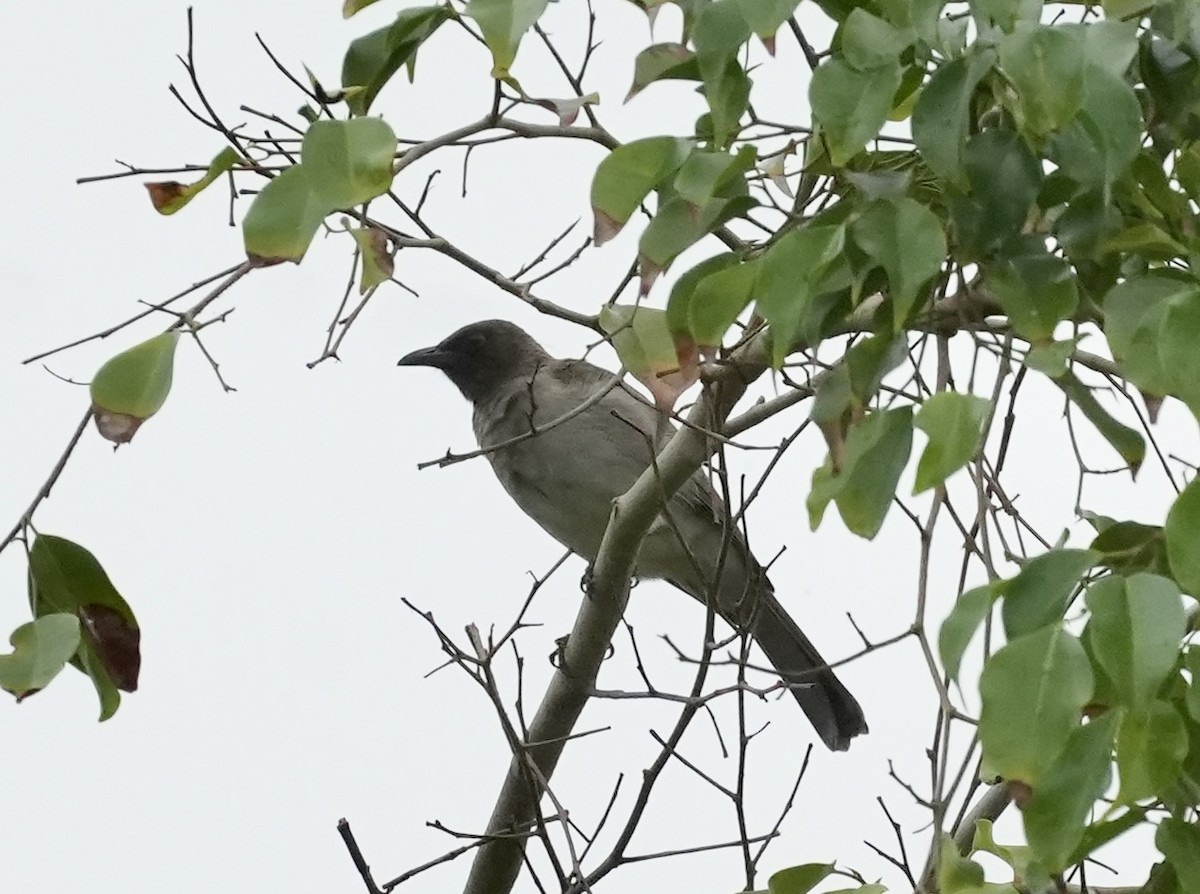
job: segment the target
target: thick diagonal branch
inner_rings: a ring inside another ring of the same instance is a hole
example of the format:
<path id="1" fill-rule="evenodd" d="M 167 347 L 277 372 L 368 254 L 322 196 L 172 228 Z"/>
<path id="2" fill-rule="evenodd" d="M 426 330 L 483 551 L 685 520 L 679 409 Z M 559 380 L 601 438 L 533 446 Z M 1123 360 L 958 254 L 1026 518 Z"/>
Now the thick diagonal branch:
<path id="1" fill-rule="evenodd" d="M 625 608 L 638 549 L 664 503 L 703 463 L 716 444 L 704 431 L 719 430 L 748 385 L 765 371 L 765 342 L 759 337 L 736 352 L 731 362 L 719 368 L 688 416 L 693 425 L 681 429 L 632 488 L 615 501 L 610 520 L 592 571 L 588 591 L 561 656 L 561 660 L 533 720 L 521 752 L 514 754 L 487 829 L 488 834 L 500 835 L 528 827 L 536 817 L 542 791 L 538 780 L 549 780 L 596 681 L 598 670 Z M 507 894 L 515 884 L 522 864 L 524 837 L 494 838 L 478 850 L 464 890 L 468 894 Z"/>

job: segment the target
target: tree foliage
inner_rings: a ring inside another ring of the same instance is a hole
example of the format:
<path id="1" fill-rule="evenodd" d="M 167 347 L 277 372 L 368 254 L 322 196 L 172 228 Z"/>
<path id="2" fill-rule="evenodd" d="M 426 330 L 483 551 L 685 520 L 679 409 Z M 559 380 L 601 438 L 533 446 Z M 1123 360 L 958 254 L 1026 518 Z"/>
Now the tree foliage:
<path id="1" fill-rule="evenodd" d="M 1200 283 L 1196 218 L 1200 195 L 1200 7 L 1189 0 L 1112 0 L 1096 5 L 1018 0 L 814 0 L 635 0 L 651 19 L 669 4 L 680 31 L 628 58 L 629 102 L 665 81 L 691 84 L 708 106 L 690 133 L 647 133 L 622 143 L 603 127 L 587 74 L 595 43 L 573 65 L 558 57 L 570 97 L 532 98 L 514 74 L 525 41 L 553 42 L 539 26 L 547 0 L 474 0 L 400 8 L 393 22 L 350 42 L 336 89 L 313 75 L 297 82 L 307 97 L 286 143 L 228 128 L 204 101 L 223 146 L 195 181 L 147 183 L 154 209 L 179 214 L 202 190 L 227 177 L 251 200 L 240 216 L 247 257 L 161 333 L 114 355 L 92 380 L 92 406 L 62 461 L 93 418 L 104 438 L 123 444 L 167 401 L 180 335 L 203 349 L 204 314 L 244 276 L 279 263 L 299 263 L 321 229 L 346 237 L 363 303 L 337 318 L 321 359 L 333 356 L 370 296 L 393 282 L 398 251 L 435 251 L 544 311 L 600 332 L 667 413 L 698 379 L 710 392 L 731 368 L 751 380 L 770 367 L 790 389 L 765 409 L 726 421 L 733 403 L 715 394 L 697 421 L 730 435 L 774 413 L 794 412 L 819 427 L 829 453 L 804 490 L 811 526 L 824 524 L 832 506 L 850 532 L 870 540 L 908 496 L 900 482 L 911 465 L 922 500 L 922 570 L 938 515 L 953 515 L 966 546 L 958 602 L 940 624 L 920 607 L 914 628 L 939 695 L 941 764 L 928 795 L 936 833 L 927 865 L 910 883 L 948 893 L 1050 890 L 1116 835 L 1153 823 L 1161 861 L 1144 873 L 1154 891 L 1195 890 L 1200 873 L 1200 657 L 1190 642 L 1200 590 L 1200 484 L 1189 482 L 1160 519 L 1134 522 L 1077 511 L 1094 529 L 1087 543 L 996 548 L 1011 503 L 1000 482 L 1007 439 L 1001 400 L 1035 379 L 1060 398 L 1071 427 L 1046 449 L 1078 450 L 1076 428 L 1103 441 L 1131 476 L 1159 452 L 1147 450 L 1161 402 L 1174 397 L 1200 419 Z M 394 190 L 418 158 L 495 139 L 567 137 L 605 148 L 589 187 L 593 237 L 555 269 L 506 277 L 435 232 Z M 2 544 L 26 541 L 33 622 L 12 633 L 13 656 L 0 656 L 0 686 L 22 698 L 45 686 L 68 662 L 94 679 L 107 718 L 137 682 L 138 632 L 133 613 L 90 552 L 69 540 L 34 530 L 34 515 L 62 463 Z M 430 140 L 400 142 L 387 103 L 446 28 L 467 29 L 491 52 L 494 101 L 479 120 Z M 609 302 L 581 315 L 536 296 L 538 282 L 629 228 L 639 234 L 630 272 Z M 806 86 L 811 118 L 780 124 L 757 117 L 754 80 L 761 66 L 789 66 Z M 992 788 L 974 825 L 950 822 L 946 804 L 968 798 L 946 768 L 955 724 L 977 725 L 977 742 L 957 760 Z M 807 864 L 770 877 L 768 891 L 802 894 L 825 880 L 830 864 Z M 990 386 L 956 372 L 951 339 L 966 341 L 997 370 Z M 997 845 L 990 824 L 1012 798 L 1021 810 L 1026 843 Z M 588 888 L 622 862 L 620 853 L 566 875 L 564 890 Z M 977 717 L 967 709 L 977 684 L 962 671 L 973 642 L 983 643 Z M 1012 867 L 1011 878 L 988 883 L 972 852 L 988 852 Z M 497 645 L 454 656 L 483 679 Z M 696 434 L 679 475 L 721 449 Z M 515 761 L 524 785 L 545 789 L 554 760 L 533 769 Z M 834 28 L 821 53 L 804 36 L 811 16 Z M 956 487 L 979 507 L 965 518 L 954 511 Z M 710 251 L 698 262 L 679 259 L 697 245 Z M 534 110 L 550 110 L 558 124 L 535 123 Z M 373 3 L 346 2 L 347 17 Z"/>

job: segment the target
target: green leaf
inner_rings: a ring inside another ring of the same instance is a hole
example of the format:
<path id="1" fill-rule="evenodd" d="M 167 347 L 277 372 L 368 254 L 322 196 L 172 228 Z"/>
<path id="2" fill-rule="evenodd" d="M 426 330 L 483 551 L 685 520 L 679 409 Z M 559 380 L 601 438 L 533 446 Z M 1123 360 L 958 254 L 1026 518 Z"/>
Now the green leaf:
<path id="1" fill-rule="evenodd" d="M 676 171 L 687 157 L 692 145 L 690 141 L 672 137 L 650 137 L 617 146 L 598 166 L 591 186 L 591 203 L 595 217 L 594 242 L 600 245 L 617 235 L 628 220 L 650 193 Z"/>
<path id="2" fill-rule="evenodd" d="M 853 68 L 860 71 L 867 71 L 899 62 L 900 53 L 911 44 L 912 38 L 885 20 L 873 15 L 861 7 L 853 10 L 841 27 L 841 53 L 846 62 Z"/>
<path id="3" fill-rule="evenodd" d="M 1073 316 L 1079 305 L 1078 288 L 1074 272 L 1068 263 L 1039 246 L 1039 250 L 1009 256 L 987 270 L 985 277 L 986 283 L 1019 335 L 1033 342 L 1050 340 L 1058 323 Z"/>
<path id="4" fill-rule="evenodd" d="M 941 626 L 938 639 L 939 655 L 946 673 L 951 680 L 957 681 L 963 656 L 976 631 L 990 612 L 994 598 L 994 588 L 989 584 L 973 588 L 960 595 L 954 607 Z"/>
<path id="5" fill-rule="evenodd" d="M 307 177 L 312 195 L 331 210 L 359 205 L 385 193 L 391 188 L 397 139 L 391 127 L 379 118 L 356 118 L 345 121 L 318 121 L 310 126 L 303 139 L 301 154 L 301 167 Z"/>
<path id="6" fill-rule="evenodd" d="M 1118 714 L 1109 712 L 1072 731 L 1062 752 L 1045 773 L 1022 812 L 1027 839 L 1037 857 L 1051 873 L 1058 874 L 1073 863 L 1073 854 L 1083 838 L 1085 822 L 1096 801 L 1103 795 L 1110 781 L 1112 752 Z"/>
<path id="7" fill-rule="evenodd" d="M 525 33 L 536 23 L 547 7 L 549 0 L 469 0 L 464 13 L 475 20 L 493 57 L 492 77 L 499 80 L 508 76 L 510 68 L 515 59 L 520 42 Z"/>
<path id="8" fill-rule="evenodd" d="M 1115 685 L 1124 704 L 1134 708 L 1141 708 L 1151 701 L 1175 667 L 1185 630 L 1185 614 L 1179 590 L 1172 580 L 1155 575 L 1142 573 L 1127 578 L 1112 576 L 1093 583 L 1087 590 L 1086 603 L 1091 613 L 1090 621 L 1092 650 L 1098 662 Z"/>
<path id="9" fill-rule="evenodd" d="M 1194 287 L 1174 292 L 1166 299 L 1166 311 L 1158 333 L 1158 347 L 1162 368 L 1170 385 L 1170 392 L 1185 402 L 1195 417 L 1200 418 L 1200 353 L 1196 349 L 1200 335 L 1200 290 Z"/>
<path id="10" fill-rule="evenodd" d="M 673 286 L 668 300 L 667 311 L 667 321 L 670 331 L 677 336 L 691 333 L 690 308 L 697 286 L 707 277 L 741 262 L 741 256 L 735 252 L 724 252 L 700 262 L 680 275 Z"/>
<path id="11" fill-rule="evenodd" d="M 663 203 L 643 232 L 639 242 L 639 270 L 641 277 L 641 293 L 645 296 L 658 275 L 681 253 L 727 220 L 744 213 L 756 204 L 753 199 L 743 195 L 730 198 L 716 197 L 699 209 L 686 200 L 676 196 Z"/>
<path id="12" fill-rule="evenodd" d="M 809 226 L 786 233 L 762 257 L 758 283 L 757 311 L 772 327 L 773 364 L 778 368 L 790 351 L 811 304 L 816 288 L 825 273 L 842 254 L 845 238 L 844 226 Z"/>
<path id="13" fill-rule="evenodd" d="M 1019 23 L 1036 22 L 1042 11 L 1043 0 L 970 0 L 970 9 L 982 31 L 993 25 L 1009 32 Z"/>
<path id="14" fill-rule="evenodd" d="M 102 697 L 102 705 L 107 711 L 102 683 L 130 691 L 136 690 L 140 664 L 140 633 L 132 610 L 115 588 L 101 565 L 87 549 L 66 539 L 40 533 L 30 550 L 30 601 L 35 617 L 59 613 L 73 614 L 79 618 L 84 636 L 80 656 L 85 672 L 92 676 Z"/>
<path id="15" fill-rule="evenodd" d="M 952 838 L 948 835 L 943 835 L 938 866 L 938 882 L 937 889 L 944 894 L 964 894 L 977 892 L 984 887 L 984 869 L 979 864 L 963 856 Z"/>
<path id="16" fill-rule="evenodd" d="M 672 79 L 698 81 L 702 80 L 695 54 L 682 44 L 674 43 L 654 44 L 639 52 L 635 59 L 633 81 L 625 101 L 629 100 L 651 83 L 662 80 Z"/>
<path id="17" fill-rule="evenodd" d="M 1025 366 L 1053 378 L 1060 376 L 1067 370 L 1078 346 L 1076 339 L 1044 342 L 1032 345 L 1022 361 Z"/>
<path id="18" fill-rule="evenodd" d="M 346 102 L 353 115 L 365 115 L 379 92 L 401 66 L 407 66 L 411 81 L 418 49 L 438 28 L 442 23 L 454 17 L 454 12 L 446 5 L 433 5 L 408 8 L 400 11 L 393 23 L 352 41 L 344 57 L 341 78 L 343 88 L 347 91 Z"/>
<path id="19" fill-rule="evenodd" d="M 1016 29 L 1000 43 L 1000 62 L 1019 95 L 1025 125 L 1032 135 L 1043 136 L 1073 119 L 1084 103 L 1086 58 L 1083 36 L 1079 31 L 1047 25 Z"/>
<path id="20" fill-rule="evenodd" d="M 262 265 L 291 261 L 298 263 L 303 257 L 323 220 L 333 209 L 313 193 L 306 173 L 299 164 L 283 171 L 265 185 L 248 210 L 242 224 L 244 244 L 248 256 Z"/>
<path id="21" fill-rule="evenodd" d="M 1122 78 L 1098 66 L 1088 64 L 1086 71 L 1086 90 L 1084 102 L 1076 117 L 1050 138 L 1048 154 L 1064 175 L 1083 185 L 1110 186 L 1126 171 L 1138 153 L 1144 128 L 1141 109 L 1132 87 Z"/>
<path id="22" fill-rule="evenodd" d="M 1145 441 L 1140 433 L 1115 419 L 1103 408 L 1090 390 L 1069 370 L 1058 377 L 1050 380 L 1073 402 L 1130 467 L 1131 472 L 1135 475 L 1145 458 Z"/>
<path id="23" fill-rule="evenodd" d="M 10 644 L 14 647 L 11 655 L 0 655 L 0 687 L 17 697 L 18 701 L 46 687 L 76 653 L 80 644 L 80 627 L 78 618 L 69 613 L 52 613 L 38 618 L 17 628 L 10 636 Z"/>
<path id="24" fill-rule="evenodd" d="M 748 107 L 751 84 L 750 78 L 736 58 L 730 58 L 722 69 L 714 74 L 705 76 L 703 92 L 710 109 L 711 142 L 718 147 L 727 147 L 739 131 L 741 118 Z"/>
<path id="25" fill-rule="evenodd" d="M 963 153 L 963 163 L 970 189 L 970 196 L 951 195 L 952 220 L 959 242 L 964 249 L 975 256 L 985 256 L 995 253 L 1020 234 L 1040 191 L 1042 180 L 1041 163 L 1021 137 L 1014 131 L 998 128 L 974 135 L 966 143 Z"/>
<path id="26" fill-rule="evenodd" d="M 343 7 L 343 17 L 349 19 L 358 12 L 378 1 L 376 0 L 344 0 Z"/>
<path id="27" fill-rule="evenodd" d="M 892 303 L 894 332 L 903 329 L 923 286 L 938 273 L 946 256 L 946 243 L 940 220 L 927 207 L 905 196 L 890 200 L 880 200 L 871 204 L 853 224 L 852 233 L 855 243 L 887 272 Z"/>
<path id="28" fill-rule="evenodd" d="M 1200 303 L 1200 289 L 1194 281 L 1165 271 L 1152 271 L 1143 275 L 1132 277 L 1112 288 L 1103 299 L 1105 335 L 1114 356 L 1123 371 L 1142 391 L 1160 396 L 1166 395 L 1171 390 L 1172 378 L 1160 354 L 1160 333 L 1164 333 L 1167 312 L 1176 295 L 1183 301 Z"/>
<path id="29" fill-rule="evenodd" d="M 1094 20 L 1084 24 L 1071 23 L 1059 26 L 1066 30 L 1080 32 L 1084 43 L 1085 55 L 1089 65 L 1099 66 L 1113 76 L 1122 78 L 1137 52 L 1137 23 L 1110 19 Z"/>
<path id="30" fill-rule="evenodd" d="M 1194 720 L 1200 720 L 1200 648 L 1193 647 L 1186 651 L 1184 657 L 1184 664 L 1190 675 L 1191 679 L 1185 694 L 1184 703 L 1190 717 Z"/>
<path id="31" fill-rule="evenodd" d="M 661 409 L 670 410 L 679 394 L 696 381 L 699 372 L 694 347 L 689 351 L 684 350 L 668 327 L 666 312 L 641 306 L 607 305 L 600 312 L 599 323 L 608 335 L 624 367 L 648 388 Z"/>
<path id="32" fill-rule="evenodd" d="M 214 157 L 203 177 L 190 184 L 183 184 L 176 181 L 148 182 L 144 184 L 148 191 L 155 210 L 164 215 L 171 215 L 185 206 L 204 189 L 243 160 L 240 154 L 233 147 L 226 147 Z"/>
<path id="33" fill-rule="evenodd" d="M 1025 782 L 1035 789 L 1080 724 L 1082 710 L 1092 696 L 1093 678 L 1087 657 L 1079 640 L 1055 624 L 1014 639 L 992 656 L 983 669 L 980 681 L 982 704 L 979 727 L 984 760 L 993 771 L 1008 780 Z"/>
<path id="34" fill-rule="evenodd" d="M 947 63 L 937 69 L 920 93 L 913 110 L 912 123 L 913 137 L 924 161 L 937 176 L 965 186 L 963 174 L 963 151 L 971 126 L 971 101 L 979 82 L 992 70 L 996 57 L 993 51 L 974 52 Z"/>
<path id="35" fill-rule="evenodd" d="M 738 10 L 748 26 L 763 42 L 770 54 L 774 55 L 774 37 L 779 27 L 790 19 L 799 4 L 799 0 L 735 0 Z"/>
<path id="36" fill-rule="evenodd" d="M 1100 562 L 1119 574 L 1130 575 L 1139 572 L 1149 572 L 1164 576 L 1171 576 L 1170 567 L 1167 559 L 1166 542 L 1163 527 L 1146 525 L 1131 521 L 1113 522 L 1096 536 L 1089 548 L 1100 554 Z"/>
<path id="37" fill-rule="evenodd" d="M 810 84 L 809 97 L 814 116 L 820 123 L 831 160 L 835 167 L 841 167 L 864 148 L 868 141 L 876 137 L 887 119 L 895 93 L 900 84 L 902 71 L 898 62 L 864 71 L 857 70 L 842 58 L 829 58 L 814 71 Z"/>
<path id="38" fill-rule="evenodd" d="M 1131 804 L 1139 800 L 1167 794 L 1176 781 L 1188 749 L 1186 729 L 1182 718 L 1171 704 L 1161 701 L 1153 701 L 1144 709 L 1125 711 L 1117 737 L 1116 757 L 1120 780 L 1117 801 L 1122 804 Z"/>
<path id="39" fill-rule="evenodd" d="M 1182 590 L 1195 597 L 1200 595 L 1200 549 L 1196 548 L 1200 541 L 1200 479 L 1193 478 L 1175 500 L 1168 513 L 1165 528 L 1167 552 L 1172 574 Z"/>
<path id="40" fill-rule="evenodd" d="M 914 494 L 942 485 L 952 474 L 965 466 L 976 454 L 981 446 L 983 431 L 991 406 L 989 400 L 972 395 L 953 392 L 942 392 L 929 398 L 917 413 L 914 424 L 928 436 L 928 442 L 918 463 L 914 488 Z"/>
<path id="41" fill-rule="evenodd" d="M 807 502 L 811 527 L 817 529 L 829 500 L 835 502 L 847 529 L 865 539 L 873 539 L 880 530 L 894 497 L 899 478 L 910 456 L 912 439 L 912 414 L 910 406 L 875 412 L 851 429 L 846 439 L 844 465 L 836 474 L 830 460 L 814 472 L 812 488 Z"/>
<path id="42" fill-rule="evenodd" d="M 1177 875 L 1182 891 L 1191 894 L 1200 890 L 1200 828 L 1194 823 L 1188 823 L 1175 817 L 1166 817 L 1159 825 L 1155 835 L 1155 844 L 1164 856 Z"/>
<path id="43" fill-rule="evenodd" d="M 173 361 L 179 333 L 169 332 L 158 335 L 111 358 L 97 371 L 90 385 L 90 393 L 97 426 L 103 436 L 117 444 L 130 441 L 140 425 L 161 409 L 170 392 L 173 376 Z"/>
<path id="44" fill-rule="evenodd" d="M 752 299 L 759 271 L 759 264 L 753 261 L 725 267 L 705 277 L 697 283 L 687 310 L 687 329 L 696 344 L 707 347 L 720 345 L 725 334 Z"/>
<path id="45" fill-rule="evenodd" d="M 791 867 L 776 872 L 769 877 L 767 891 L 771 894 L 806 894 L 834 871 L 834 864 L 824 864 L 814 863 Z"/>
<path id="46" fill-rule="evenodd" d="M 674 190 L 682 197 L 696 206 L 702 206 L 721 193 L 754 166 L 756 153 L 754 147 L 748 146 L 734 156 L 723 152 L 696 150 L 691 153 L 676 173 L 673 183 Z"/>
<path id="47" fill-rule="evenodd" d="M 1002 585 L 1002 614 L 1006 636 L 1011 640 L 1057 622 L 1063 618 L 1071 597 L 1078 587 L 1084 574 L 1096 563 L 1097 555 L 1088 550 L 1070 549 L 1055 549 L 1036 557 L 1025 564 L 1016 576 Z"/>

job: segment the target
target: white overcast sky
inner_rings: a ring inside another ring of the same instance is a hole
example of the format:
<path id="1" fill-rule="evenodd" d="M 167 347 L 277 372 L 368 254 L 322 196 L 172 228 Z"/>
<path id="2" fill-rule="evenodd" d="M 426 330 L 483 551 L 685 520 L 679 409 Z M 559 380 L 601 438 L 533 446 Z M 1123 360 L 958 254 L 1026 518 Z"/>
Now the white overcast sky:
<path id="1" fill-rule="evenodd" d="M 425 678 L 442 660 L 434 636 L 400 599 L 429 610 L 456 637 L 466 623 L 507 626 L 528 588 L 528 573 L 547 570 L 561 550 L 510 504 L 483 461 L 418 472 L 416 462 L 472 446 L 468 407 L 437 373 L 395 368 L 396 358 L 472 320 L 499 315 L 523 323 L 559 354 L 581 354 L 589 333 L 545 318 L 447 260 L 402 252 L 396 272 L 420 297 L 390 286 L 377 295 L 335 362 L 308 371 L 343 289 L 350 252 L 344 237 L 317 243 L 304 264 L 254 272 L 220 307 L 237 310 L 206 336 L 236 393 L 224 394 L 193 345 L 181 342 L 174 390 L 165 409 L 117 453 L 90 430 L 35 523 L 92 549 L 137 613 L 144 637 L 141 688 L 103 725 L 90 682 L 71 670 L 21 706 L 0 699 L 0 889 L 35 894 L 73 889 L 133 894 L 260 890 L 355 892 L 361 885 L 334 827 L 347 816 L 380 882 L 457 844 L 428 821 L 466 832 L 482 830 L 508 760 L 494 717 L 474 684 L 453 668 Z M 240 233 L 225 226 L 226 189 L 219 184 L 174 219 L 155 216 L 138 178 L 76 187 L 75 177 L 116 171 L 115 158 L 146 167 L 207 161 L 221 145 L 168 95 L 167 84 L 187 85 L 174 54 L 185 49 L 185 3 L 61 2 L 0 5 L 0 75 L 7 107 L 0 171 L 6 223 L 0 253 L 6 312 L 0 336 L 0 381 L 7 447 L 0 468 L 0 521 L 5 530 L 35 493 L 86 405 L 86 391 L 19 361 L 33 352 L 94 332 L 241 258 Z M 795 808 L 763 869 L 834 859 L 896 884 L 903 880 L 862 841 L 895 847 L 875 797 L 882 794 L 919 849 L 924 816 L 888 776 L 888 767 L 923 788 L 934 697 L 913 642 L 843 669 L 872 726 L 845 756 L 818 751 Z M 847 535 L 832 509 L 820 533 L 809 533 L 803 498 L 823 451 L 815 432 L 788 454 L 749 522 L 762 557 L 788 547 L 772 571 L 780 597 L 832 660 L 858 648 L 847 611 L 877 640 L 900 632 L 912 618 L 918 538 L 896 512 L 874 544 Z M 443 169 L 426 210 L 431 224 L 485 261 L 511 273 L 575 218 L 588 228 L 587 184 L 601 151 L 584 143 L 543 143 L 479 150 L 471 160 L 467 198 L 460 196 L 461 153 L 444 153 L 407 172 L 398 191 L 413 199 L 432 167 Z M 348 40 L 387 21 L 400 5 L 390 0 L 345 24 L 337 2 L 198 2 L 196 52 L 205 88 L 230 123 L 245 120 L 240 104 L 289 115 L 301 102 L 255 44 L 256 30 L 287 64 L 306 63 L 332 87 Z M 555 788 L 585 830 L 595 824 L 618 772 L 627 774 L 626 797 L 677 713 L 668 705 L 622 702 L 589 706 L 582 728 L 613 727 L 568 748 Z M 486 111 L 490 58 L 449 26 L 420 55 L 416 86 L 393 84 L 376 105 L 402 136 L 432 136 Z M 623 108 L 632 52 L 646 40 L 645 18 L 626 2 L 596 0 L 605 40 L 587 88 L 601 92 L 603 120 L 619 138 L 688 131 L 701 106 L 686 84 L 657 85 Z M 1053 537 L 1071 520 L 1074 480 L 1054 397 L 1032 388 L 1012 446 L 1010 490 Z M 678 764 L 668 769 L 632 854 L 736 838 L 733 810 Z M 771 723 L 752 748 L 751 801 L 755 831 L 768 829 L 813 733 L 790 700 L 753 707 L 754 721 Z M 629 613 L 657 680 L 682 686 L 688 677 L 656 635 L 698 644 L 704 614 L 665 584 L 638 586 Z M 530 701 L 540 695 L 554 639 L 570 629 L 583 563 L 574 559 L 545 588 L 521 639 Z M 734 891 L 742 884 L 734 850 L 625 868 L 611 883 L 628 890 Z M 540 294 L 582 312 L 595 312 L 633 256 L 634 231 L 543 286 Z M 778 61 L 755 72 L 766 108 L 794 121 L 808 114 L 796 43 L 781 35 Z M 1086 507 L 1161 521 L 1166 493 L 1150 463 L 1137 489 L 1115 475 L 1090 488 Z M 165 317 L 50 359 L 54 373 L 84 382 L 107 357 L 164 327 Z M 0 632 L 27 621 L 23 558 L 15 548 L 0 556 Z M 525 51 L 515 71 L 531 95 L 567 95 L 545 52 Z M 729 782 L 734 768 L 702 721 L 687 738 L 687 754 Z M 577 5 L 558 3 L 547 22 L 572 60 L 582 46 Z M 948 538 L 934 572 L 939 612 L 954 595 L 959 555 Z M 467 871 L 466 858 L 422 877 L 403 890 L 452 891 Z M 601 683 L 635 685 L 625 639 Z M 1194 454 L 1194 431 L 1168 406 L 1179 451 Z M 800 416 L 755 433 L 753 443 L 776 444 Z M 738 469 L 752 476 L 764 454 L 737 455 Z M 667 12 L 658 39 L 675 32 Z"/>

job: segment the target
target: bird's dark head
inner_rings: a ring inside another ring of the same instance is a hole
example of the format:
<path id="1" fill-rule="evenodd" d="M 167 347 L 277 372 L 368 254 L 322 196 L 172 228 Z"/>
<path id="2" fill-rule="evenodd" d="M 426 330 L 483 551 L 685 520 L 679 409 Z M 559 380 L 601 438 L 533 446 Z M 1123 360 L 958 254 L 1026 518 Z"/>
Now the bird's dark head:
<path id="1" fill-rule="evenodd" d="M 442 370 L 468 399 L 475 403 L 485 399 L 516 377 L 531 377 L 538 367 L 548 356 L 544 349 L 521 328 L 504 320 L 488 320 L 466 325 L 434 346 L 413 351 L 399 361 L 400 366 L 429 366 Z"/>

